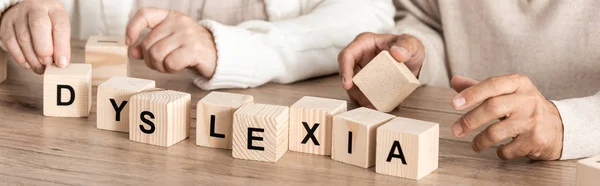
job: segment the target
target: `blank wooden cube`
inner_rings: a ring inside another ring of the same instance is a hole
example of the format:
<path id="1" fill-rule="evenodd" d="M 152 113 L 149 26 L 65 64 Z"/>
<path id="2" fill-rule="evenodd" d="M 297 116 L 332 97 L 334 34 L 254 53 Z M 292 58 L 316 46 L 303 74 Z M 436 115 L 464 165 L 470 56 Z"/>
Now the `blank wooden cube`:
<path id="1" fill-rule="evenodd" d="M 90 112 L 92 101 L 91 86 L 91 77 L 92 73 L 90 64 L 71 64 L 63 69 L 52 65 L 47 66 L 45 72 L 43 80 L 43 113 L 46 116 L 61 117 L 88 117 Z"/>
<path id="2" fill-rule="evenodd" d="M 128 64 L 129 60 L 128 55 L 128 48 L 125 42 L 125 38 L 122 36 L 90 36 L 87 41 L 85 48 L 85 64 L 91 64 L 93 69 L 93 78 L 92 82 L 94 86 L 98 85 L 103 82 L 115 76 L 128 76 Z"/>
<path id="3" fill-rule="evenodd" d="M 151 80 L 116 76 L 103 83 L 98 86 L 97 99 L 97 128 L 112 131 L 129 132 L 129 104 L 131 96 L 132 96 L 142 91 L 155 87 L 155 81 Z"/>
<path id="4" fill-rule="evenodd" d="M 600 182 L 600 155 L 596 156 L 581 160 L 578 161 L 577 168 L 577 186 L 583 186 L 598 185 Z"/>
<path id="5" fill-rule="evenodd" d="M 420 83 L 412 73 L 405 65 L 394 60 L 388 51 L 382 51 L 361 70 L 356 75 L 353 79 L 354 83 L 373 105 L 378 111 L 389 112 L 394 109 L 420 85 Z"/>
<path id="6" fill-rule="evenodd" d="M 191 94 L 169 90 L 151 89 L 137 94 L 131 97 L 129 107 L 130 111 L 129 116 L 130 120 L 129 129 L 129 136 L 130 140 L 164 147 L 169 147 L 189 137 L 190 123 L 190 114 Z"/>
<path id="7" fill-rule="evenodd" d="M 290 121 L 289 146 L 289 150 L 294 151 L 322 155 L 331 155 L 331 127 L 334 115 L 347 111 L 347 105 L 346 101 L 332 99 L 304 96 L 290 107 Z"/>
<path id="8" fill-rule="evenodd" d="M 196 144 L 200 146 L 215 148 L 230 149 L 232 148 L 232 137 L 233 115 L 238 108 L 247 103 L 253 103 L 253 96 L 248 95 L 220 92 L 211 92 L 197 103 L 197 113 L 196 136 Z"/>
<path id="9" fill-rule="evenodd" d="M 3 51 L 0 50 L 0 83 L 1 83 L 7 79 L 8 60 L 8 56 L 7 52 Z"/>
<path id="10" fill-rule="evenodd" d="M 362 107 L 334 116 L 332 130 L 332 147 L 331 158 L 334 160 L 349 164 L 355 165 L 364 168 L 368 168 L 375 165 L 376 145 L 376 139 L 377 127 L 378 127 L 396 117 L 395 116 L 367 108 Z"/>
<path id="11" fill-rule="evenodd" d="M 284 106 L 269 105 L 263 104 L 247 103 L 242 106 L 234 113 L 232 154 L 234 158 L 270 162 L 276 162 L 288 151 L 288 134 L 289 112 L 289 108 Z"/>
<path id="12" fill-rule="evenodd" d="M 416 180 L 420 179 L 432 172 L 438 168 L 439 142 L 439 125 L 435 123 L 405 118 L 398 117 L 384 124 L 377 129 L 376 168 L 377 173 L 389 175 Z"/>

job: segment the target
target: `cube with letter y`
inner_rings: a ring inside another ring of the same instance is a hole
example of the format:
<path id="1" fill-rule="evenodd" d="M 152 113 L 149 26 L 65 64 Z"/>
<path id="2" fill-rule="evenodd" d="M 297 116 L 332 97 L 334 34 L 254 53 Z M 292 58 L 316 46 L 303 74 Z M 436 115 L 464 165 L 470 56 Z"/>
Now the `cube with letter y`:
<path id="1" fill-rule="evenodd" d="M 395 116 L 367 108 L 362 107 L 334 116 L 332 130 L 332 143 L 331 158 L 334 160 L 365 168 L 368 168 L 375 165 L 375 157 L 376 137 L 377 127 L 378 127 L 396 117 Z"/>
<path id="2" fill-rule="evenodd" d="M 85 63 L 93 65 L 93 73 L 92 84 L 97 85 L 115 76 L 128 76 L 128 65 L 129 61 L 128 54 L 128 47 L 125 43 L 125 38 L 122 36 L 90 36 L 87 41 L 85 48 Z"/>
<path id="3" fill-rule="evenodd" d="M 377 173 L 389 175 L 416 180 L 419 180 L 433 171 L 438 168 L 439 142 L 439 124 L 430 122 L 398 117 L 377 128 L 376 169 Z"/>
<path id="4" fill-rule="evenodd" d="M 591 157 L 584 159 L 578 161 L 577 168 L 577 186 L 599 185 L 600 181 L 600 155 L 596 155 L 598 156 Z"/>
<path id="5" fill-rule="evenodd" d="M 191 94 L 169 90 L 154 89 L 150 89 L 134 95 L 130 98 L 129 113 L 130 124 L 129 125 L 129 139 L 133 141 L 155 145 L 165 147 L 169 147 L 189 137 Z"/>
<path id="6" fill-rule="evenodd" d="M 155 81 L 151 80 L 117 76 L 112 78 L 98 86 L 97 95 L 97 128 L 107 130 L 125 132 L 129 131 L 129 105 L 130 97 L 142 91 L 155 87 Z"/>
<path id="7" fill-rule="evenodd" d="M 197 113 L 196 136 L 196 144 L 200 146 L 227 149 L 232 149 L 232 137 L 233 115 L 236 110 L 244 104 L 253 102 L 253 96 L 248 95 L 220 92 L 211 92 L 197 103 Z"/>
<path id="8" fill-rule="evenodd" d="M 419 86 L 420 82 L 404 64 L 398 62 L 392 57 L 388 51 L 382 51 L 362 69 L 354 76 L 353 81 L 356 86 L 365 96 L 378 111 L 389 112 L 395 108 Z"/>
<path id="9" fill-rule="evenodd" d="M 290 119 L 289 150 L 293 151 L 323 155 L 331 155 L 331 130 L 333 118 L 334 115 L 347 111 L 347 105 L 346 101 L 332 99 L 304 96 L 290 107 Z"/>
<path id="10" fill-rule="evenodd" d="M 276 162 L 288 151 L 288 134 L 289 112 L 289 108 L 284 106 L 269 105 L 263 104 L 247 103 L 242 106 L 234 113 L 232 154 L 234 158 L 241 159 L 261 161 L 272 162 Z"/>
<path id="11" fill-rule="evenodd" d="M 47 66 L 43 79 L 43 113 L 45 116 L 64 117 L 88 117 L 90 112 L 92 101 L 91 86 L 91 65 L 85 64 L 71 64 L 64 68 L 55 67 L 54 65 Z"/>

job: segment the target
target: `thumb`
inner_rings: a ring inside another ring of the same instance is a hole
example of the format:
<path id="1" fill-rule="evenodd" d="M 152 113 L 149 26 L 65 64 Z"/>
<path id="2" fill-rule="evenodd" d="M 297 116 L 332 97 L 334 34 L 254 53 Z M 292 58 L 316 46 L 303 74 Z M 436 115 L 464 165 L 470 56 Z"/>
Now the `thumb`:
<path id="1" fill-rule="evenodd" d="M 126 45 L 130 46 L 135 43 L 139 37 L 141 33 L 146 27 L 151 29 L 155 27 L 161 23 L 166 19 L 170 12 L 171 11 L 163 9 L 155 8 L 142 8 L 132 17 L 126 29 Z"/>
<path id="2" fill-rule="evenodd" d="M 416 77 L 420 70 L 422 64 L 425 57 L 424 48 L 423 44 L 416 38 L 408 34 L 404 34 L 399 36 L 394 44 L 390 47 L 389 51 L 393 58 L 399 62 L 404 63 L 411 71 Z"/>
<path id="3" fill-rule="evenodd" d="M 479 83 L 479 81 L 466 77 L 460 76 L 456 75 L 458 76 L 453 76 L 451 83 L 452 88 L 457 92 L 462 92 L 463 90 Z"/>

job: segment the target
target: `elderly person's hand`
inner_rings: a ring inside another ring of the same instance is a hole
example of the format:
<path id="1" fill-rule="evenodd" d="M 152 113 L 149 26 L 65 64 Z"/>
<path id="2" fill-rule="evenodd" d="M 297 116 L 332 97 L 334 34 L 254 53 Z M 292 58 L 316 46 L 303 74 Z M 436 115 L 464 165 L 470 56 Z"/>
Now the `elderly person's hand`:
<path id="1" fill-rule="evenodd" d="M 56 0 L 26 0 L 13 6 L 4 12 L 1 18 L 0 29 L 0 37 L 5 47 L 19 65 L 26 69 L 33 69 L 34 73 L 41 74 L 44 72 L 46 65 L 55 64 L 60 67 L 66 67 L 69 63 L 71 57 L 70 36 L 70 25 L 68 15 L 61 3 Z"/>
<path id="2" fill-rule="evenodd" d="M 554 104 L 545 98 L 525 75 L 515 74 L 489 78 L 481 82 L 456 75 L 452 80 L 452 87 L 459 93 L 453 100 L 452 104 L 455 109 L 462 110 L 475 106 L 475 108 L 464 115 L 452 125 L 454 136 L 463 137 L 488 122 L 501 118 L 501 120 L 488 126 L 485 130 L 477 135 L 472 142 L 472 149 L 476 152 L 480 152 L 506 139 L 512 138 L 511 142 L 498 148 L 497 153 L 501 159 L 513 159 L 525 156 L 534 160 L 556 160 L 561 157 L 563 138 L 563 125 L 558 111 Z"/>
<path id="3" fill-rule="evenodd" d="M 341 51 L 338 57 L 339 68 L 343 87 L 348 93 L 349 97 L 363 106 L 374 108 L 364 95 L 364 94 L 357 89 L 352 82 L 352 78 L 377 55 L 382 51 L 388 50 L 394 59 L 405 64 L 412 72 L 416 76 L 418 75 L 425 57 L 425 50 L 423 45 L 419 39 L 407 34 L 400 35 L 386 34 L 363 33 L 358 36 L 345 48 Z"/>
<path id="4" fill-rule="evenodd" d="M 138 40 L 143 29 L 148 28 L 152 29 L 148 35 L 136 46 L 131 49 L 130 53 L 133 58 L 144 59 L 148 67 L 163 73 L 174 73 L 186 68 L 191 68 L 195 69 L 203 76 L 210 79 L 215 73 L 217 56 L 215 42 L 214 44 L 212 33 L 201 25 L 194 19 L 182 13 L 163 9 L 153 8 L 141 8 L 130 21 L 127 30 L 127 36 L 126 43 L 131 46 Z"/>

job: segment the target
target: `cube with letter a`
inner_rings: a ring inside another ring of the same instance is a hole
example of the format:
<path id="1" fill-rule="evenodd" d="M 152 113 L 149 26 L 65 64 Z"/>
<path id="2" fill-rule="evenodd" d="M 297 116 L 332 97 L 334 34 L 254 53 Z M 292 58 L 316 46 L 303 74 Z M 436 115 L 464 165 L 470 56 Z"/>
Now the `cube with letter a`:
<path id="1" fill-rule="evenodd" d="M 91 65 L 85 64 L 71 64 L 64 68 L 60 68 L 53 65 L 48 65 L 45 71 L 43 83 L 43 113 L 45 116 L 62 117 L 85 117 L 89 116 L 92 102 L 91 100 L 92 96 L 91 91 L 92 86 L 91 81 L 92 72 L 91 69 Z"/>
<path id="2" fill-rule="evenodd" d="M 129 125 L 129 140 L 164 147 L 169 147 L 189 137 L 190 127 L 190 116 L 191 94 L 169 90 L 154 89 L 150 89 L 134 95 L 130 98 L 129 113 L 130 124 Z"/>
<path id="3" fill-rule="evenodd" d="M 439 144 L 439 124 L 430 122 L 398 117 L 377 128 L 376 167 L 376 172 L 378 173 L 416 180 L 419 180 L 433 171 L 438 168 Z"/>
<path id="4" fill-rule="evenodd" d="M 333 99 L 314 97 L 308 96 L 304 96 L 290 107 L 290 119 L 289 150 L 293 151 L 323 155 L 331 155 L 331 130 L 333 118 L 334 115 L 347 111 L 347 105 L 346 101 Z"/>

